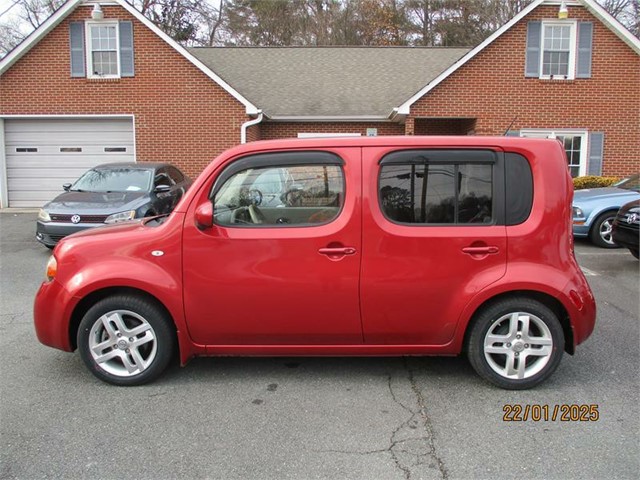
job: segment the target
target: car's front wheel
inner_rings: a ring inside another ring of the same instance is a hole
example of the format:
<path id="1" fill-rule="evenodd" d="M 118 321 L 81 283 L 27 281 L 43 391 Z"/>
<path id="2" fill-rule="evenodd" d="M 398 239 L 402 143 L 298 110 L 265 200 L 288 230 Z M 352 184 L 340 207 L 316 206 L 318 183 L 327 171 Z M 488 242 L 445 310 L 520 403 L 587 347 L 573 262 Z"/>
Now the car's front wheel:
<path id="1" fill-rule="evenodd" d="M 605 212 L 598 216 L 594 222 L 590 232 L 590 239 L 595 245 L 604 248 L 618 248 L 618 245 L 613 241 L 612 234 L 612 227 L 616 216 L 616 212 L 612 211 L 610 212 Z"/>
<path id="2" fill-rule="evenodd" d="M 564 350 L 564 334 L 561 325 L 555 313 L 540 302 L 524 297 L 516 297 L 499 301 L 479 312 L 470 327 L 467 345 L 468 358 L 472 366 L 480 376 L 500 387 L 515 390 L 531 388 L 548 378 L 559 365 Z"/>
<path id="3" fill-rule="evenodd" d="M 89 309 L 80 323 L 77 338 L 79 352 L 85 364 L 96 377 L 108 383 L 124 386 L 140 385 L 152 381 L 164 371 L 173 356 L 175 335 L 171 318 L 160 306 L 144 298 L 133 295 L 117 295 L 101 300 Z"/>

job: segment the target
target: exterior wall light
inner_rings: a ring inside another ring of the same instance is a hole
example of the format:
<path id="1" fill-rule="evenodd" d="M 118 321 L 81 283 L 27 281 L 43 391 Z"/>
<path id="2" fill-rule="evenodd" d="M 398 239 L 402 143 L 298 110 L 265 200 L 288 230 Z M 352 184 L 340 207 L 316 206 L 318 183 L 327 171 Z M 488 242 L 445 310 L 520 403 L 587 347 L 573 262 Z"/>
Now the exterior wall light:
<path id="1" fill-rule="evenodd" d="M 96 3 L 92 11 L 91 16 L 93 20 L 101 20 L 104 18 L 104 14 L 99 3 Z"/>
<path id="2" fill-rule="evenodd" d="M 560 7 L 558 13 L 558 18 L 561 19 L 567 19 L 568 17 L 568 9 L 564 0 L 563 0 L 560 5 Z"/>

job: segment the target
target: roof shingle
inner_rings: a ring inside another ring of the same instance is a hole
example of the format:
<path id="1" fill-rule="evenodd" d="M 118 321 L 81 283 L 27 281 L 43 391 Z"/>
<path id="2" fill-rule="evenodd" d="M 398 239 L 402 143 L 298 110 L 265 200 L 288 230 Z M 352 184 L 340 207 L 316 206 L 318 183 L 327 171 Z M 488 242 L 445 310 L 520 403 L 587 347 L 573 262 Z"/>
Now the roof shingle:
<path id="1" fill-rule="evenodd" d="M 468 52 L 469 48 L 391 47 L 213 47 L 188 49 L 191 53 L 270 117 L 387 117 L 400 105 Z"/>

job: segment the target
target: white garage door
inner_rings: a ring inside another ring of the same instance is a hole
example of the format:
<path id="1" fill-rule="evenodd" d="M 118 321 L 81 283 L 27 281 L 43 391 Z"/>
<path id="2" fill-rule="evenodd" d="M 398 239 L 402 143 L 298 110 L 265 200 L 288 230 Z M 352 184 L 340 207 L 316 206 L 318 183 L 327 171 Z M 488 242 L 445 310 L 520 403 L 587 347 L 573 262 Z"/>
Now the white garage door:
<path id="1" fill-rule="evenodd" d="M 135 161 L 132 118 L 110 119 L 5 119 L 5 139 L 8 201 L 9 207 L 40 207 L 62 192 L 62 184 L 74 182 L 80 175 L 90 168 L 102 163 Z"/>

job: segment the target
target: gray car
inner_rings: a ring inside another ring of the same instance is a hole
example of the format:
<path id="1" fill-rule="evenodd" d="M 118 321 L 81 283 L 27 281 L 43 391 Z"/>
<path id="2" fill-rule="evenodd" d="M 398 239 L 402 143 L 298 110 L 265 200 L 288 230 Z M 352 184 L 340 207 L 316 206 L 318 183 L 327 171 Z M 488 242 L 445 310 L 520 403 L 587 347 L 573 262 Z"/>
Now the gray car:
<path id="1" fill-rule="evenodd" d="M 191 184 L 192 180 L 170 164 L 145 162 L 143 163 L 115 163 L 99 165 L 86 172 L 75 183 L 62 185 L 65 191 L 40 209 L 37 222 L 36 239 L 47 247 L 52 248 L 64 237 L 82 230 L 130 220 L 137 218 L 160 215 L 171 212 Z"/>

